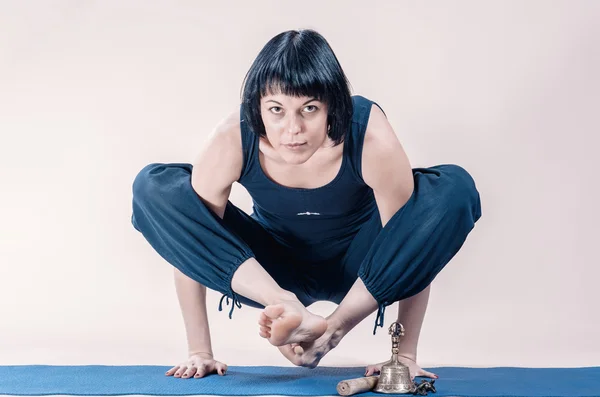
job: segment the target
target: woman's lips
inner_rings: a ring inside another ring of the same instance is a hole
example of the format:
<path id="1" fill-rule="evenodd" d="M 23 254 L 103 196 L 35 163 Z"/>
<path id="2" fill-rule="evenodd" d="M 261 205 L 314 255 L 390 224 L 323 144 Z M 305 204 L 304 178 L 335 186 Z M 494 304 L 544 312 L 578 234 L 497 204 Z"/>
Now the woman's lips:
<path id="1" fill-rule="evenodd" d="M 297 150 L 304 146 L 307 143 L 305 142 L 303 143 L 296 143 L 284 144 L 285 147 L 291 150 Z"/>

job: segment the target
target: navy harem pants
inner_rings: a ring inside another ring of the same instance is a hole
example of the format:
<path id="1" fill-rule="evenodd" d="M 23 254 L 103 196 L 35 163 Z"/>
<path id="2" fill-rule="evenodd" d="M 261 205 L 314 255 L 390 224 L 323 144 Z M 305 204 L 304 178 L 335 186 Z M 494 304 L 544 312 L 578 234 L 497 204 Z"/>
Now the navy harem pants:
<path id="1" fill-rule="evenodd" d="M 378 326 L 383 327 L 385 306 L 415 295 L 425 289 L 459 250 L 481 215 L 480 197 L 474 181 L 468 172 L 460 166 L 449 164 L 413 169 L 414 190 L 409 200 L 382 228 L 379 212 L 375 211 L 370 220 L 364 224 L 353 240 L 343 258 L 328 264 L 295 264 L 289 253 L 252 217 L 228 202 L 223 220 L 215 215 L 201 200 L 191 185 L 192 164 L 184 163 L 154 163 L 146 166 L 138 173 L 133 184 L 133 204 L 132 224 L 164 259 L 183 273 L 203 285 L 224 294 L 218 306 L 221 311 L 224 298 L 232 300 L 230 319 L 235 306 L 241 307 L 241 303 L 258 308 L 263 305 L 235 293 L 231 287 L 231 279 L 238 266 L 253 256 L 281 287 L 294 293 L 305 306 L 320 300 L 327 300 L 339 304 L 359 276 L 379 306 L 373 334 Z"/>

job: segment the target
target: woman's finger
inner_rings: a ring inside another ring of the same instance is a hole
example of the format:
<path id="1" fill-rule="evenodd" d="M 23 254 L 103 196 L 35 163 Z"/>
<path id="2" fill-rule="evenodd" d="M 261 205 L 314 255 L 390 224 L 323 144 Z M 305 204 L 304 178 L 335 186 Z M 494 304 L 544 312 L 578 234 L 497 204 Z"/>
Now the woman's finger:
<path id="1" fill-rule="evenodd" d="M 195 376 L 196 378 L 205 376 L 206 374 L 210 373 L 210 370 L 211 366 L 205 363 L 201 362 L 197 367 L 196 369 Z"/>
<path id="2" fill-rule="evenodd" d="M 365 376 L 370 376 L 374 375 L 376 371 L 372 368 L 370 368 L 365 372 Z"/>
<path id="3" fill-rule="evenodd" d="M 371 365 L 367 366 L 365 374 L 365 376 L 371 376 L 375 374 L 376 372 L 380 372 L 382 364 L 378 364 L 374 365 Z"/>
<path id="4" fill-rule="evenodd" d="M 187 369 L 187 366 L 180 365 L 177 371 L 175 372 L 174 377 L 180 378 Z"/>
<path id="5" fill-rule="evenodd" d="M 188 378 L 192 376 L 196 373 L 196 368 L 193 366 L 189 366 L 188 368 L 182 376 L 182 378 Z"/>
<path id="6" fill-rule="evenodd" d="M 290 344 L 282 346 L 278 346 L 278 348 L 284 356 L 285 357 L 291 362 L 296 365 L 300 365 L 299 355 L 298 357 L 295 352 L 292 349 Z"/>
<path id="7" fill-rule="evenodd" d="M 202 368 L 198 368 L 195 375 L 193 376 L 196 378 L 200 378 L 205 376 L 207 372 L 206 367 L 200 367 Z"/>
<path id="8" fill-rule="evenodd" d="M 171 376 L 178 370 L 179 366 L 174 366 L 165 373 L 166 376 Z"/>
<path id="9" fill-rule="evenodd" d="M 439 377 L 435 374 L 431 372 L 426 371 L 421 369 L 417 375 L 418 376 L 426 377 L 434 379 L 438 379 Z"/>
<path id="10" fill-rule="evenodd" d="M 194 377 L 195 378 L 200 378 L 206 375 L 206 367 L 203 365 L 199 365 L 195 372 Z"/>
<path id="11" fill-rule="evenodd" d="M 298 355 L 302 355 L 304 353 L 304 349 L 303 348 L 299 343 L 293 343 L 289 345 L 291 346 L 291 348 L 294 352 L 294 353 Z"/>
<path id="12" fill-rule="evenodd" d="M 222 363 L 218 362 L 216 363 L 217 373 L 222 376 L 225 375 L 225 374 L 227 370 L 227 365 L 226 365 Z"/>

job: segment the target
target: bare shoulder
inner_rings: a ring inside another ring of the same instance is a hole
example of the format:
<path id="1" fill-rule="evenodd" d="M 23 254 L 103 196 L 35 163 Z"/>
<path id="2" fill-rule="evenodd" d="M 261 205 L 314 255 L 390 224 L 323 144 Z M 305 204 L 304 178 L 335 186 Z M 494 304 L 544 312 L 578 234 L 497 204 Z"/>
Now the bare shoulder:
<path id="1" fill-rule="evenodd" d="M 412 172 L 408 158 L 393 128 L 384 113 L 377 105 L 373 104 L 366 129 L 363 148 L 362 161 L 362 172 L 364 181 L 375 190 L 389 189 L 403 185 L 412 181 Z"/>
<path id="2" fill-rule="evenodd" d="M 243 155 L 241 137 L 240 118 L 239 107 L 224 117 L 214 128 L 209 135 L 194 162 L 194 167 L 192 175 L 192 179 L 214 180 L 218 185 L 225 184 L 231 184 L 238 179 L 241 173 L 243 161 Z"/>
<path id="3" fill-rule="evenodd" d="M 209 142 L 223 147 L 222 149 L 230 148 L 232 152 L 241 152 L 242 149 L 241 142 L 240 111 L 237 109 L 231 112 L 223 119 L 219 122 L 209 136 Z"/>
<path id="4" fill-rule="evenodd" d="M 399 153 L 401 146 L 396 134 L 385 115 L 377 105 L 373 104 L 371 110 L 365 133 L 362 160 L 363 177 L 368 179 L 371 175 L 376 176 L 379 174 L 377 169 L 382 160 Z"/>
<path id="5" fill-rule="evenodd" d="M 392 143 L 398 141 L 396 134 L 389 122 L 386 116 L 380 108 L 380 107 L 373 103 L 370 113 L 365 135 L 365 145 L 373 146 L 377 146 L 381 145 L 383 149 L 385 143 Z"/>

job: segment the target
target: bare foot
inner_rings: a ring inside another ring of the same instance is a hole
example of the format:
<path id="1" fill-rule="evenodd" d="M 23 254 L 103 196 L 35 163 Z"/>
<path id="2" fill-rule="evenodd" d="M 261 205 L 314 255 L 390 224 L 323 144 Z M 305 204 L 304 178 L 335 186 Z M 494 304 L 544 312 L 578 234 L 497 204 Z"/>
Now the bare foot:
<path id="1" fill-rule="evenodd" d="M 298 301 L 289 300 L 273 305 L 266 306 L 261 314 L 259 320 L 260 330 L 259 335 L 269 340 L 273 346 L 282 346 L 287 344 L 303 342 L 310 342 L 315 340 L 325 333 L 327 326 L 327 321 L 322 317 L 311 313 Z"/>
<path id="2" fill-rule="evenodd" d="M 291 362 L 296 365 L 311 368 L 316 368 L 322 358 L 338 345 L 347 332 L 345 330 L 335 327 L 337 326 L 327 318 L 328 324 L 328 328 L 324 334 L 315 340 L 311 342 L 293 343 L 278 347 L 281 353 Z"/>

